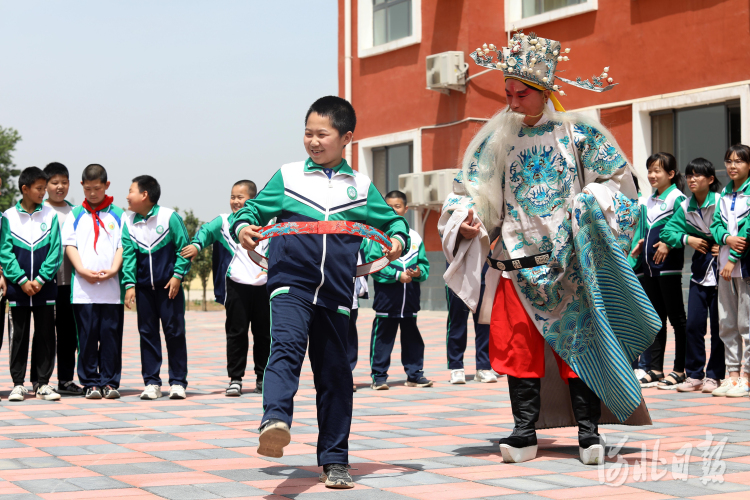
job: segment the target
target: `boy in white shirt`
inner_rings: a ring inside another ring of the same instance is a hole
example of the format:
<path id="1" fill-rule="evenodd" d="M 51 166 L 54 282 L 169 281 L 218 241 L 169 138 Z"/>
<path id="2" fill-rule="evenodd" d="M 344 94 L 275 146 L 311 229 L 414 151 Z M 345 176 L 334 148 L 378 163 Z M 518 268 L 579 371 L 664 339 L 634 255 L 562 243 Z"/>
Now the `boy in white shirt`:
<path id="1" fill-rule="evenodd" d="M 72 277 L 72 304 L 79 337 L 78 377 L 86 392 L 85 397 L 89 399 L 113 399 L 121 397 L 118 391 L 122 366 L 123 306 L 124 291 L 118 275 L 123 261 L 121 236 L 124 210 L 112 204 L 113 197 L 105 194 L 110 185 L 104 166 L 92 164 L 83 169 L 82 183 L 85 199 L 82 205 L 74 207 L 63 226 L 62 241 L 67 255 L 74 269 Z"/>

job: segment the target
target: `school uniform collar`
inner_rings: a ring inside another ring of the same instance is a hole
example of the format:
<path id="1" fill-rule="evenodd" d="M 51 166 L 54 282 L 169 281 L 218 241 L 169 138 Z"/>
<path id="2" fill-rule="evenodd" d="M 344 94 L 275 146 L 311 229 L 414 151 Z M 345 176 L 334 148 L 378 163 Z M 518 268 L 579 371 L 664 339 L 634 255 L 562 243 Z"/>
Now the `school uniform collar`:
<path id="1" fill-rule="evenodd" d="M 70 207 L 74 207 L 75 206 L 66 199 L 62 200 Z M 49 206 L 54 208 L 54 206 L 48 203 L 49 199 L 48 197 L 47 199 L 45 199 L 43 203 L 46 204 L 50 205 Z"/>
<path id="2" fill-rule="evenodd" d="M 353 171 L 344 158 L 340 163 L 331 169 L 336 173 L 348 175 L 352 176 L 354 175 Z M 325 168 L 313 162 L 311 158 L 308 158 L 305 162 L 304 172 L 306 173 L 316 171 L 323 171 Z"/>
<path id="3" fill-rule="evenodd" d="M 717 192 L 709 191 L 702 205 L 698 208 L 696 196 L 694 195 L 691 196 L 688 206 L 688 212 L 693 212 L 699 209 L 707 208 L 716 204 Z"/>
<path id="4" fill-rule="evenodd" d="M 141 214 L 136 213 L 134 219 L 134 223 L 137 223 L 142 221 L 146 221 L 152 217 L 156 216 L 158 213 L 160 207 L 156 203 L 144 218 Z"/>
<path id="5" fill-rule="evenodd" d="M 665 190 L 664 191 L 661 195 L 658 195 L 658 191 L 655 191 L 653 195 L 652 196 L 654 199 L 665 200 L 668 195 L 674 190 L 677 189 L 676 184 L 671 184 L 670 187 Z"/>
<path id="6" fill-rule="evenodd" d="M 730 178 L 730 181 L 725 187 L 722 192 L 722 196 L 734 193 L 734 183 Z M 736 192 L 741 192 L 746 193 L 750 185 L 750 176 L 746 180 Z"/>
<path id="7" fill-rule="evenodd" d="M 27 214 L 30 215 L 37 212 L 41 211 L 43 207 L 44 203 L 38 204 L 35 209 L 31 214 L 26 211 L 23 207 L 20 199 L 16 204 L 15 208 L 21 213 Z"/>

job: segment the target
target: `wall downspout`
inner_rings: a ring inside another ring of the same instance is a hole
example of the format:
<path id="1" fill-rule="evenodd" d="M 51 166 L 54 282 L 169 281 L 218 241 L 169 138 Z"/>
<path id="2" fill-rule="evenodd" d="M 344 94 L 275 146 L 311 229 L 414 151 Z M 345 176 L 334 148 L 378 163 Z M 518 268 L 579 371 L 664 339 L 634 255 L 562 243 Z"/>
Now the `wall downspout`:
<path id="1" fill-rule="evenodd" d="M 344 56 L 345 54 L 344 67 L 345 78 L 344 87 L 344 98 L 351 103 L 352 101 L 352 90 L 351 86 L 352 80 L 352 7 L 351 9 L 352 0 L 344 0 L 344 15 L 345 19 L 344 36 Z M 352 152 L 353 146 L 350 144 L 345 147 L 345 158 L 348 164 L 352 167 Z"/>

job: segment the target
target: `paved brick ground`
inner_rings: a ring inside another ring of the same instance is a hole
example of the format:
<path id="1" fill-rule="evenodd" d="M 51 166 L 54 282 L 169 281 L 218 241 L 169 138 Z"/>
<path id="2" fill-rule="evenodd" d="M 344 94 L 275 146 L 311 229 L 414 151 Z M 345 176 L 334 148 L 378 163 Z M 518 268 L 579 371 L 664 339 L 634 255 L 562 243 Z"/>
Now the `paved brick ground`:
<path id="1" fill-rule="evenodd" d="M 146 402 L 136 399 L 142 385 L 134 314 L 126 315 L 123 399 L 116 401 L 90 401 L 80 398 L 65 398 L 58 403 L 29 399 L 23 403 L 7 403 L 8 390 L 0 392 L 0 500 L 117 498 L 140 499 L 166 498 L 180 500 L 225 498 L 314 500 L 331 498 L 378 499 L 416 498 L 430 500 L 479 498 L 528 499 L 613 498 L 647 500 L 667 498 L 750 499 L 750 401 L 746 398 L 732 400 L 649 389 L 645 394 L 656 425 L 642 428 L 611 426 L 602 429 L 611 445 L 628 436 L 628 442 L 604 468 L 582 466 L 578 460 L 574 428 L 546 430 L 540 434 L 540 452 L 537 460 L 518 465 L 503 464 L 493 439 L 505 435 L 513 425 L 504 378 L 498 384 L 453 386 L 446 383 L 444 314 L 426 313 L 419 317 L 427 345 L 427 375 L 439 381 L 433 389 L 408 389 L 395 351 L 391 391 L 376 393 L 368 389 L 367 341 L 361 342 L 361 363 L 354 376 L 361 390 L 356 393 L 350 452 L 357 488 L 347 491 L 328 491 L 317 481 L 315 396 L 309 366 L 305 369 L 297 397 L 293 440 L 282 459 L 274 460 L 256 455 L 257 428 L 261 414 L 260 397 L 225 398 L 223 314 L 188 312 L 190 381 L 187 400 Z M 708 431 L 714 436 L 714 452 L 720 439 L 728 439 L 720 458 L 704 462 L 700 447 Z M 0 355 L 0 379 L 6 388 L 9 384 L 6 347 Z M 361 312 L 360 335 L 368 340 L 372 312 Z M 473 374 L 473 353 L 470 346 L 468 373 Z M 693 448 L 686 453 L 678 451 L 688 442 Z"/>

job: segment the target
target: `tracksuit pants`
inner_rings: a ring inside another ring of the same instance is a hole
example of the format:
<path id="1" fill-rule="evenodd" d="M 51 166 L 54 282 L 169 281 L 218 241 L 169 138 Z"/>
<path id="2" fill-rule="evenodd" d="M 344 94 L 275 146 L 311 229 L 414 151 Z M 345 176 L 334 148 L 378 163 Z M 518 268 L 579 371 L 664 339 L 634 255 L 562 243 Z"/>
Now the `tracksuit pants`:
<path id="1" fill-rule="evenodd" d="M 416 315 L 404 318 L 381 316 L 376 314 L 371 335 L 371 376 L 374 383 L 381 384 L 387 381 L 391 358 L 396 336 L 400 325 L 401 331 L 401 359 L 408 381 L 415 382 L 424 376 L 424 356 L 425 346 L 417 325 L 417 319 Z"/>
<path id="2" fill-rule="evenodd" d="M 5 319 L 7 304 L 7 300 L 4 296 L 0 301 L 0 349 L 2 348 L 4 336 L 5 336 Z"/>
<path id="3" fill-rule="evenodd" d="M 731 278 L 729 282 L 720 277 L 718 287 L 718 304 L 720 324 L 720 335 L 725 347 L 725 364 L 728 372 L 743 371 L 746 378 L 750 373 L 750 285 L 744 278 Z"/>
<path id="4" fill-rule="evenodd" d="M 718 295 L 717 286 L 703 286 L 691 281 L 689 291 L 686 336 L 686 372 L 688 377 L 695 379 L 709 378 L 719 380 L 725 377 L 724 345 L 719 334 Z M 711 353 L 706 366 L 705 338 L 709 317 L 710 319 Z"/>
<path id="5" fill-rule="evenodd" d="M 110 386 L 117 389 L 120 383 L 122 368 L 122 349 L 124 306 L 120 304 L 74 304 L 73 309 L 79 338 L 80 348 L 78 359 L 78 377 L 81 384 L 84 388 Z"/>
<path id="6" fill-rule="evenodd" d="M 448 308 L 447 331 L 446 345 L 448 365 L 449 370 L 464 369 L 464 355 L 467 345 L 468 330 L 467 326 L 470 310 L 460 298 L 446 286 Z M 487 370 L 491 369 L 489 358 L 489 341 L 490 327 L 479 323 L 478 319 L 485 287 L 484 283 L 481 287 L 480 301 L 477 307 L 477 312 L 473 314 L 475 334 L 475 357 L 477 370 Z"/>
<path id="7" fill-rule="evenodd" d="M 58 285 L 55 307 L 55 324 L 57 348 L 57 381 L 62 382 L 73 381 L 76 364 L 76 352 L 78 348 L 78 338 L 71 300 L 71 285 Z M 32 383 L 37 382 L 37 374 L 35 368 L 35 359 L 37 355 L 35 346 L 32 342 L 30 377 Z"/>
<path id="8" fill-rule="evenodd" d="M 55 336 L 55 305 L 43 305 L 41 306 L 17 306 L 10 308 L 9 318 L 10 370 L 14 385 L 23 385 L 25 378 L 28 358 L 29 354 L 30 326 L 32 314 L 34 319 L 35 331 L 32 347 L 36 354 L 33 364 L 40 385 L 48 384 L 54 368 L 55 362 L 56 341 Z"/>
<path id="9" fill-rule="evenodd" d="M 162 362 L 162 353 L 159 326 L 160 320 L 163 330 L 168 353 L 169 377 L 169 385 L 180 385 L 187 388 L 188 359 L 187 352 L 185 326 L 185 301 L 182 286 L 174 300 L 168 297 L 169 290 L 161 287 L 152 288 L 136 286 L 137 323 L 140 335 L 140 341 L 142 372 L 145 385 L 162 385 L 160 374 Z"/>
<path id="10" fill-rule="evenodd" d="M 257 383 L 263 381 L 264 373 L 269 357 L 271 340 L 270 333 L 269 295 L 265 285 L 256 286 L 238 283 L 227 277 L 226 282 L 226 319 L 225 326 L 227 345 L 227 372 L 230 380 L 242 380 L 245 374 L 249 345 L 249 331 L 252 330 L 253 342 L 253 354 L 254 368 Z"/>
<path id="11" fill-rule="evenodd" d="M 352 372 L 355 368 L 358 360 L 358 333 L 356 324 L 358 316 L 358 309 L 352 309 L 350 313 L 348 336 L 348 358 Z"/>
<path id="12" fill-rule="evenodd" d="M 301 368 L 309 342 L 309 355 L 316 392 L 317 420 L 319 427 L 317 450 L 318 466 L 334 463 L 348 464 L 348 441 L 353 411 L 352 374 L 347 358 L 349 315 L 313 304 L 309 301 L 288 293 L 280 293 L 271 297 L 271 352 L 264 379 L 263 401 L 264 411 L 262 422 L 272 419 L 279 419 L 291 427 L 293 416 L 293 398 L 298 389 Z"/>
<path id="13" fill-rule="evenodd" d="M 673 368 L 675 372 L 685 372 L 686 346 L 686 319 L 682 291 L 682 274 L 671 275 L 651 277 L 643 276 L 641 282 L 646 293 L 662 322 L 662 327 L 658 333 L 650 349 L 651 358 L 650 369 L 656 372 L 664 372 L 664 358 L 667 339 L 667 318 L 673 327 L 675 339 L 675 358 Z"/>

